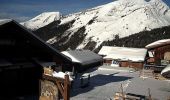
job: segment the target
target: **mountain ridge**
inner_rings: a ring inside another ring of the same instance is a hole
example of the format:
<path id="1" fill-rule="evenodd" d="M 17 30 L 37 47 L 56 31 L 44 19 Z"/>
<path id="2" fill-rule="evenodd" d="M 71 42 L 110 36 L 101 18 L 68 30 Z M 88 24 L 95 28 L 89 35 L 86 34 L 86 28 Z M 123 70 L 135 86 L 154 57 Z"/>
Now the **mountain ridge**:
<path id="1" fill-rule="evenodd" d="M 61 14 L 58 12 L 44 12 L 39 15 L 25 22 L 21 22 L 20 24 L 31 30 L 36 30 L 51 23 L 60 19 Z"/>
<path id="2" fill-rule="evenodd" d="M 77 42 L 73 49 L 81 49 L 85 48 L 86 49 L 90 48 L 93 50 L 99 47 L 103 42 L 110 41 L 114 40 L 118 38 L 122 38 L 127 37 L 134 34 L 138 34 L 139 32 L 146 31 L 150 31 L 154 29 L 163 27 L 168 26 L 170 25 L 170 10 L 168 6 L 161 0 L 147 0 L 149 1 L 141 0 L 119 0 L 103 5 L 99 6 L 80 12 L 72 14 L 70 14 L 61 18 L 59 23 L 54 25 L 50 28 L 48 25 L 41 28 L 34 32 L 40 35 L 44 27 L 44 29 L 49 29 L 45 31 L 50 31 L 51 37 L 45 39 L 46 42 L 50 44 L 60 48 L 61 46 L 65 46 L 65 44 L 67 45 L 65 49 L 70 48 L 72 47 L 68 46 L 72 40 L 74 35 L 74 34 L 78 35 L 84 40 L 81 40 L 75 39 L 80 42 Z M 55 31 L 59 28 L 63 30 L 61 31 Z M 68 27 L 64 29 L 63 25 L 64 26 Z M 54 26 L 57 27 L 54 29 Z M 79 36 L 75 36 L 78 38 Z M 46 36 L 48 35 L 47 33 Z"/>

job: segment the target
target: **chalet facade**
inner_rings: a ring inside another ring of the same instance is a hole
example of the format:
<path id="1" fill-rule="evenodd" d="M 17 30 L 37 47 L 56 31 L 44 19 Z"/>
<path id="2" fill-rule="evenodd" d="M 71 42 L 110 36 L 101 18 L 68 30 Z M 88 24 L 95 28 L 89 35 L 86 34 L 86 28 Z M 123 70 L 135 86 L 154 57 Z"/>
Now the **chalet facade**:
<path id="1" fill-rule="evenodd" d="M 156 67 L 154 68 L 160 68 L 161 71 L 166 65 L 170 63 L 170 39 L 164 39 L 162 40 L 156 41 L 152 43 L 147 45 L 147 46 L 144 47 L 147 49 L 149 50 L 147 51 L 151 54 L 149 54 L 149 59 L 148 57 L 147 63 L 151 63 L 149 62 L 152 61 L 154 66 Z"/>
<path id="2" fill-rule="evenodd" d="M 74 70 L 77 72 L 82 72 L 88 69 L 89 68 L 95 67 L 102 64 L 103 59 L 102 58 L 102 57 L 95 53 L 89 50 L 71 50 L 69 51 L 63 51 L 62 53 L 67 56 L 71 58 L 73 62 L 74 66 Z"/>
<path id="3" fill-rule="evenodd" d="M 17 100 L 20 98 L 30 100 L 38 100 L 39 98 L 40 93 L 39 88 L 39 81 L 42 77 L 43 69 L 43 67 L 50 66 L 62 66 L 62 67 L 71 65 L 72 63 L 71 59 L 65 56 L 56 50 L 39 38 L 34 34 L 15 21 L 10 19 L 8 20 L 0 20 L 0 80 L 1 78 L 0 87 L 1 91 L 0 92 L 0 99 L 3 100 L 13 100 L 13 99 Z"/>
<path id="4" fill-rule="evenodd" d="M 147 51 L 146 49 L 142 48 L 135 48 L 119 47 L 103 46 L 99 52 L 98 54 L 103 56 L 104 61 L 102 62 L 105 64 L 113 66 L 122 67 L 128 67 L 139 68 L 139 69 L 143 68 L 144 64 Z"/>

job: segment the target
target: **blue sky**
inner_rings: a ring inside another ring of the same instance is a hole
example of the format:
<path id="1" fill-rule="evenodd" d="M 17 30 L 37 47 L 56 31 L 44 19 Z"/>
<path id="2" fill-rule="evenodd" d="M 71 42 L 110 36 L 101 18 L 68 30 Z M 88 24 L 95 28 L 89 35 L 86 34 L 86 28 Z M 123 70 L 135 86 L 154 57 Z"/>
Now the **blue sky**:
<path id="1" fill-rule="evenodd" d="M 113 1 L 115 0 L 0 0 L 0 19 L 3 18 L 11 18 L 15 19 L 19 21 L 22 21 L 30 19 L 33 17 L 34 17 L 43 12 L 56 11 L 58 11 L 62 13 L 63 14 L 67 14 L 76 12 L 97 6 L 108 3 Z M 165 1 L 169 6 L 170 4 L 170 0 L 162 0 Z"/>

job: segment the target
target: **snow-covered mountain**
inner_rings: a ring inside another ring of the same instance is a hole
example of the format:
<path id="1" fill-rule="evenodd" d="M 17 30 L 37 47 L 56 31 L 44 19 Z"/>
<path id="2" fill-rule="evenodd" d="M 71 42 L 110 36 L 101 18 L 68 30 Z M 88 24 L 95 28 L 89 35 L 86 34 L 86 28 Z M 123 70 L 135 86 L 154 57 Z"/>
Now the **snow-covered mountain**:
<path id="1" fill-rule="evenodd" d="M 38 29 L 51 23 L 52 22 L 53 22 L 60 19 L 60 15 L 61 16 L 59 12 L 45 12 L 41 14 L 28 21 L 20 23 L 22 24 L 22 25 L 29 29 L 34 30 Z"/>
<path id="2" fill-rule="evenodd" d="M 79 43 L 76 44 L 76 49 L 80 49 L 88 47 L 89 43 L 93 44 L 94 48 L 96 48 L 105 41 L 109 41 L 113 40 L 117 38 L 123 38 L 133 34 L 138 33 L 142 31 L 149 31 L 153 29 L 158 28 L 165 26 L 169 26 L 170 24 L 170 10 L 168 6 L 161 0 L 118 0 L 113 2 L 90 9 L 80 12 L 68 15 L 60 19 L 61 22 L 58 27 L 68 24 L 66 30 L 62 31 L 63 33 L 54 31 L 54 37 L 49 38 L 46 43 L 61 45 L 59 46 L 70 45 L 70 41 L 81 38 L 80 39 Z M 73 39 L 73 36 L 75 36 L 78 38 Z M 60 37 L 57 35 L 60 34 Z M 51 32 L 50 28 L 48 28 Z"/>

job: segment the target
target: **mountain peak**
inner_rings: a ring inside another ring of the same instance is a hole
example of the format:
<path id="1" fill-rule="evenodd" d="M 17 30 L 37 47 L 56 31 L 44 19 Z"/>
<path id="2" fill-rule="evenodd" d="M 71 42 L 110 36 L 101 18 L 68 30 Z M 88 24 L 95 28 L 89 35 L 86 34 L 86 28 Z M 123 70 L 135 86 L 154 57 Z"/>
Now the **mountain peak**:
<path id="1" fill-rule="evenodd" d="M 74 19 L 75 21 L 69 31 L 75 31 L 80 28 L 84 26 L 85 26 L 86 30 L 84 33 L 86 36 L 83 42 L 78 46 L 78 50 L 80 47 L 80 49 L 86 47 L 90 41 L 95 41 L 96 43 L 96 49 L 103 41 L 107 41 L 115 39 L 117 37 L 122 38 L 143 31 L 150 30 L 161 27 L 170 25 L 170 11 L 168 6 L 161 0 L 118 0 L 101 6 L 90 9 L 85 12 L 73 14 L 61 20 L 61 23 L 65 23 L 66 20 L 70 19 Z"/>
<path id="2" fill-rule="evenodd" d="M 117 40 L 122 38 L 127 37 L 133 34 L 136 34 L 143 31 L 150 31 L 156 28 L 159 28 L 170 25 L 170 10 L 168 6 L 161 0 L 118 0 L 113 2 L 90 9 L 80 12 L 67 15 L 60 19 L 60 24 L 54 29 L 53 25 L 57 25 L 54 23 L 46 27 L 53 27 L 53 29 L 51 28 L 43 28 L 49 36 L 49 32 L 51 32 L 50 38 L 46 39 L 46 41 L 51 41 L 52 40 L 51 44 L 53 45 L 57 44 L 57 46 L 66 46 L 71 48 L 71 46 L 72 46 L 77 49 L 90 48 L 94 49 L 101 45 L 103 43 L 107 41 Z M 53 33 L 57 33 L 56 30 L 60 30 L 59 34 L 55 34 Z M 76 41 L 75 45 L 73 42 L 75 42 Z M 43 32 L 45 31 L 40 31 Z"/>
<path id="3" fill-rule="evenodd" d="M 20 23 L 29 29 L 34 30 L 35 30 L 42 27 L 47 25 L 54 21 L 59 20 L 61 15 L 60 14 L 59 12 L 44 12 L 28 21 Z"/>

